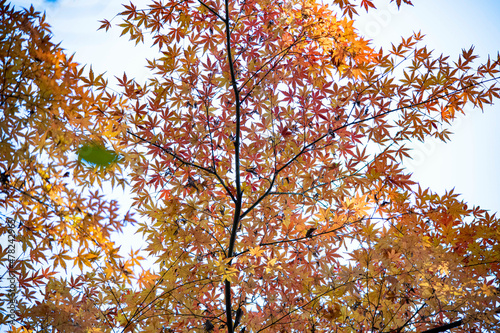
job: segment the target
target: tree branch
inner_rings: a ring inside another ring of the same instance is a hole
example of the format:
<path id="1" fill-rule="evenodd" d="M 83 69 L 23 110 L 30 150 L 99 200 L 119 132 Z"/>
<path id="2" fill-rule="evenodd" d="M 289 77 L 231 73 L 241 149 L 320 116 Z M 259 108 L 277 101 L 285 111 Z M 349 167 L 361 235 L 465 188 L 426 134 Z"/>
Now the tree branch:
<path id="1" fill-rule="evenodd" d="M 225 9 L 226 17 L 224 21 L 226 33 L 226 46 L 232 86 L 235 100 L 235 111 L 236 129 L 234 147 L 235 145 L 235 171 L 236 197 L 235 208 L 231 233 L 228 246 L 227 257 L 231 258 L 233 255 L 240 218 L 243 194 L 241 190 L 240 159 L 240 137 L 241 133 L 240 124 L 241 121 L 240 116 L 240 102 L 239 89 L 238 89 L 231 49 L 231 31 L 229 15 L 229 0 L 225 0 Z M 227 278 L 224 282 L 225 294 L 226 322 L 228 333 L 234 333 L 232 318 L 231 283 Z"/>
<path id="2" fill-rule="evenodd" d="M 213 14 L 217 17 L 222 21 L 225 21 L 225 19 L 220 16 L 215 10 L 203 2 L 204 1 L 198 0 L 199 3 L 206 8 Z"/>
<path id="3" fill-rule="evenodd" d="M 236 199 L 216 171 L 185 160 L 174 153 L 168 149 L 167 149 L 140 136 L 127 129 L 127 133 L 142 141 L 152 145 L 160 149 L 169 155 L 183 164 L 191 166 L 197 168 L 215 176 L 223 187 L 228 195 L 229 195 L 234 202 L 236 202 Z"/>
<path id="4" fill-rule="evenodd" d="M 243 213 L 240 219 L 247 215 L 253 209 L 271 192 L 276 177 L 279 173 L 290 165 L 302 155 L 309 151 L 309 147 L 313 146 L 328 136 L 342 129 L 358 124 L 382 117 L 388 114 L 421 105 L 438 100 L 453 95 L 470 88 L 492 81 L 500 80 L 500 77 L 493 77 L 493 78 L 482 81 L 453 91 L 447 94 L 437 96 L 429 98 L 424 101 L 409 105 L 389 110 L 385 112 L 363 119 L 347 123 L 327 133 L 322 135 L 318 138 L 304 147 L 301 151 L 278 169 L 275 171 L 273 179 L 267 191 L 253 204 Z"/>

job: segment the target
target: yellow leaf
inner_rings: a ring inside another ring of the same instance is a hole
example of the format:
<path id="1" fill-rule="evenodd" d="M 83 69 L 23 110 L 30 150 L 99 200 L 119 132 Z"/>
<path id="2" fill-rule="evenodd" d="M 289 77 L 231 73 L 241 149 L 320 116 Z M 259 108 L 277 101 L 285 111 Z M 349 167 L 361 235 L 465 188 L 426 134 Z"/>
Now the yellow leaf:
<path id="1" fill-rule="evenodd" d="M 255 247 L 249 250 L 249 254 L 252 256 L 259 257 L 263 255 L 264 251 L 264 250 L 261 249 L 260 246 L 256 246 L 258 247 Z"/>

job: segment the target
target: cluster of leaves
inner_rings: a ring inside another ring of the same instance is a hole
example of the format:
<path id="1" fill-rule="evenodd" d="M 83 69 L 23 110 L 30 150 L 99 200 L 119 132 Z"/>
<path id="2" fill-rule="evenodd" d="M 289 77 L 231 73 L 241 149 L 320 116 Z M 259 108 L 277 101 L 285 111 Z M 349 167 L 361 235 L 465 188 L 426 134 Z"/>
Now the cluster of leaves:
<path id="1" fill-rule="evenodd" d="M 25 329 L 82 332 L 140 331 L 147 332 L 387 332 L 423 331 L 457 321 L 465 331 L 497 328 L 499 255 L 498 219 L 483 210 L 464 204 L 453 191 L 440 196 L 419 187 L 401 167 L 401 160 L 410 156 L 404 143 L 433 136 L 447 141 L 449 134 L 445 127 L 467 104 L 481 108 L 500 97 L 495 83 L 500 67 L 500 58 L 474 67 L 473 49 L 461 53 L 455 62 L 427 50 L 419 33 L 404 39 L 387 52 L 373 50 L 354 28 L 355 1 L 341 0 L 332 8 L 312 0 L 213 0 L 154 1 L 145 9 L 126 4 L 118 27 L 136 43 L 144 42 L 146 33 L 158 49 L 158 58 L 147 60 L 152 77 L 142 85 L 124 75 L 117 80 L 121 93 L 113 93 L 102 75 L 87 74 L 49 42 L 47 25 L 33 9 L 17 12 L 2 2 L 2 40 L 18 46 L 2 49 L 2 175 L 2 207 L 20 222 L 19 240 L 32 259 L 9 269 L 17 274 L 27 300 L 20 303 L 17 320 Z M 145 246 L 122 259 L 111 238 L 131 216 L 118 219 L 116 202 L 105 203 L 102 194 L 71 189 L 89 189 L 104 182 L 131 187 L 134 211 L 140 215 L 136 226 Z M 85 147 L 92 152 L 100 168 L 79 163 L 74 154 Z M 54 274 L 58 267 L 73 267 L 68 276 Z M 72 171 L 73 184 L 65 184 L 63 171 Z M 34 270 L 41 259 L 48 263 L 43 271 Z M 371 1 L 363 0 L 362 9 L 376 8 Z M 108 30 L 112 22 L 103 20 L 101 28 Z"/>
<path id="2" fill-rule="evenodd" d="M 2 289 L 1 309 L 7 309 L 8 302 L 14 302 L 18 323 L 40 330 L 61 321 L 57 318 L 47 319 L 50 312 L 75 318 L 80 306 L 88 303 L 83 296 L 60 303 L 76 307 L 72 311 L 60 306 L 59 285 L 55 276 L 60 277 L 58 267 L 65 269 L 69 267 L 90 268 L 97 257 L 106 258 L 104 267 L 113 274 L 118 274 L 120 265 L 117 250 L 111 239 L 111 235 L 121 230 L 126 221 L 133 221 L 132 217 L 120 218 L 117 214 L 118 206 L 116 201 L 107 202 L 100 193 L 86 190 L 92 179 L 106 179 L 118 184 L 126 184 L 119 176 L 119 165 L 110 166 L 105 170 L 100 170 L 80 164 L 75 154 L 80 146 L 91 140 L 98 142 L 104 123 L 95 118 L 94 96 L 88 88 L 92 85 L 72 58 L 66 56 L 60 46 L 52 43 L 49 27 L 43 16 L 32 8 L 18 11 L 1 0 L 0 5 L 0 109 L 0 165 L 1 181 L 0 204 L 2 216 L 0 227 L 1 236 L 9 233 L 5 217 L 11 217 L 16 223 L 16 230 L 12 231 L 16 236 L 16 260 L 9 260 L 12 249 L 2 243 L 0 247 L 3 282 L 10 275 L 16 279 L 18 286 L 15 300 L 7 300 L 7 289 Z M 88 278 L 84 274 L 72 280 L 77 285 Z M 1 325 L 11 319 L 2 311 L 0 318 Z M 71 327 L 67 322 L 61 327 Z"/>

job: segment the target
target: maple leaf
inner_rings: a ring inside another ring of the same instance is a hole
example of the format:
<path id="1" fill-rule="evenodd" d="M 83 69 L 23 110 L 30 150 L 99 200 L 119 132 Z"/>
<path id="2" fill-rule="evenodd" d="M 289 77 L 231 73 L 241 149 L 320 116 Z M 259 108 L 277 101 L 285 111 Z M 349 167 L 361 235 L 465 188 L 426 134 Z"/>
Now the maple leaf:
<path id="1" fill-rule="evenodd" d="M 365 8 L 366 12 L 367 10 L 367 13 L 370 7 L 372 8 L 376 8 L 372 1 L 368 0 L 362 0 L 360 6 Z"/>
<path id="2" fill-rule="evenodd" d="M 105 20 L 101 20 L 98 22 L 103 23 L 101 25 L 98 29 L 98 30 L 105 29 L 105 31 L 108 31 L 110 27 L 111 29 L 111 24 L 108 20 L 104 19 Z"/>

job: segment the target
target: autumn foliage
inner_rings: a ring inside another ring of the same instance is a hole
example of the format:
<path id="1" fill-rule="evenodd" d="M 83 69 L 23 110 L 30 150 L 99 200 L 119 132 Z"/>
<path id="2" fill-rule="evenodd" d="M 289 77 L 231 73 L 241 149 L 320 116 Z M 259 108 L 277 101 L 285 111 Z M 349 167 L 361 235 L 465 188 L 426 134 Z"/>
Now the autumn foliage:
<path id="1" fill-rule="evenodd" d="M 453 190 L 441 196 L 419 186 L 400 164 L 411 155 L 407 142 L 433 137 L 448 141 L 447 125 L 467 106 L 482 108 L 499 98 L 498 78 L 500 58 L 478 63 L 471 47 L 453 59 L 427 50 L 422 33 L 406 36 L 389 50 L 375 50 L 355 29 L 356 12 L 376 10 L 372 1 L 335 0 L 330 6 L 311 0 L 202 0 L 157 1 L 141 8 L 129 3 L 114 21 L 102 20 L 101 30 L 119 29 L 135 43 L 152 43 L 158 56 L 146 62 L 151 75 L 145 83 L 122 74 L 114 85 L 87 66 L 80 66 L 51 40 L 45 17 L 32 8 L 20 10 L 0 1 L 1 74 L 0 175 L 1 234 L 7 235 L 6 216 L 15 220 L 16 243 L 23 258 L 8 261 L 9 248 L 2 244 L 0 262 L 5 273 L 14 275 L 19 284 L 14 322 L 2 311 L 0 322 L 15 332 L 407 332 L 443 331 L 451 322 L 457 332 L 492 331 L 498 328 L 500 237 L 498 219 L 486 211 L 461 201 Z M 105 187 L 129 190 L 133 203 L 129 208 L 107 198 Z M 123 252 L 119 234 L 125 226 L 136 231 L 131 252 Z M 10 301 L 2 295 L 2 309 Z M 412 3 L 396 0 L 398 6 Z"/>

